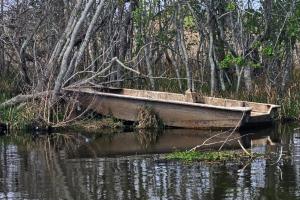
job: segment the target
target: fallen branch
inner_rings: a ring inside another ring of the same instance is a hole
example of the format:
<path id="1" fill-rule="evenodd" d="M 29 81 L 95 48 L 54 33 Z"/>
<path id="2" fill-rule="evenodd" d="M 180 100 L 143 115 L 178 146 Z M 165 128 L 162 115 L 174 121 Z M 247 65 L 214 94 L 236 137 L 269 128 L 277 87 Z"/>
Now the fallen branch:
<path id="1" fill-rule="evenodd" d="M 211 143 L 207 144 L 207 142 L 214 138 L 230 131 L 231 131 L 229 135 L 226 139 L 225 141 L 217 142 L 218 143 L 222 143 L 221 148 L 220 146 L 219 151 L 221 150 L 226 143 L 231 141 L 233 141 L 229 139 L 232 135 L 237 129 L 242 121 L 243 117 L 244 119 L 244 112 L 243 115 L 238 123 L 234 129 L 228 131 L 217 133 L 219 134 L 213 135 L 214 136 L 208 138 L 201 144 L 196 146 L 189 150 L 190 151 L 194 151 L 203 146 L 208 146 L 212 144 L 217 144 L 215 143 Z M 247 135 L 249 134 L 247 134 L 245 135 L 244 135 L 240 137 L 237 138 L 239 138 L 243 137 Z"/>
<path id="2" fill-rule="evenodd" d="M 33 99 L 39 98 L 43 96 L 48 95 L 52 93 L 52 91 L 43 91 L 45 92 L 41 92 L 33 94 L 23 95 L 21 94 L 14 97 L 0 104 L 0 108 L 3 108 L 12 106 L 26 102 Z"/>
<path id="3" fill-rule="evenodd" d="M 205 141 L 205 142 L 200 145 L 198 145 L 190 150 L 188 151 L 194 151 L 201 147 L 205 146 L 209 146 L 219 144 L 223 144 L 224 142 L 225 141 L 220 141 L 208 143 L 205 143 L 214 137 L 210 137 L 210 138 Z M 249 134 L 245 134 L 237 137 L 231 138 L 233 139 L 228 139 L 227 142 L 236 141 L 239 139 L 240 139 L 244 137 L 253 134 L 251 133 L 247 133 Z M 227 132 L 222 132 L 225 133 Z"/>
<path id="4" fill-rule="evenodd" d="M 244 119 L 245 113 L 244 111 L 243 114 L 240 120 L 237 124 L 236 126 L 230 134 L 226 139 L 219 149 L 219 152 L 227 142 L 228 140 L 231 136 L 237 129 L 240 125 L 243 119 Z"/>
<path id="5" fill-rule="evenodd" d="M 129 67 L 128 67 L 123 63 L 116 57 L 112 59 L 114 60 L 121 66 L 125 69 L 126 69 L 140 75 L 141 73 L 140 72 Z"/>
<path id="6" fill-rule="evenodd" d="M 228 131 L 224 131 L 226 132 L 221 132 L 212 136 L 208 138 L 201 144 L 196 146 L 189 150 L 190 151 L 194 151 L 201 147 L 206 145 L 208 141 L 209 141 L 214 138 L 226 133 L 228 133 Z"/>
<path id="7" fill-rule="evenodd" d="M 97 77 L 101 77 L 104 73 L 110 70 L 114 63 L 117 63 L 122 67 L 127 70 L 135 73 L 139 75 L 143 75 L 140 72 L 129 67 L 128 67 L 123 63 L 116 57 L 115 57 L 111 59 L 111 61 L 107 62 L 110 64 L 99 72 L 85 71 L 78 72 L 73 75 L 67 80 L 65 82 L 63 85 L 64 85 L 77 75 L 83 73 L 94 73 L 93 75 L 79 82 L 72 84 L 72 87 L 77 87 L 88 83 L 93 80 L 93 79 Z M 147 76 L 145 75 L 144 75 L 142 76 Z"/>
<path id="8" fill-rule="evenodd" d="M 274 165 L 278 163 L 279 163 L 280 159 L 281 160 L 283 153 L 283 146 L 281 146 L 280 151 L 280 153 L 278 159 L 273 163 L 269 165 Z"/>
<path id="9" fill-rule="evenodd" d="M 238 140 L 238 142 L 243 151 L 249 156 L 252 157 L 253 155 L 247 151 L 243 145 L 242 144 L 240 140 Z"/>

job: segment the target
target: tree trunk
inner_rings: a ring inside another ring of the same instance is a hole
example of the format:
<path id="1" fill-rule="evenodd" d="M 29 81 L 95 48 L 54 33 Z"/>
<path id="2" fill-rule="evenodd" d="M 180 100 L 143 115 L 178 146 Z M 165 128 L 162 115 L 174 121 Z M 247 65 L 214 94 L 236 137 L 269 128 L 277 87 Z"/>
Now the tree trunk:
<path id="1" fill-rule="evenodd" d="M 210 75 L 211 95 L 212 97 L 215 93 L 216 89 L 216 81 L 217 83 L 216 76 L 216 66 L 214 58 L 214 32 L 213 17 L 210 9 L 213 9 L 213 1 L 211 0 L 210 1 L 209 5 L 210 4 L 207 8 L 207 20 L 209 35 L 209 47 L 208 58 L 210 65 Z"/>
<path id="2" fill-rule="evenodd" d="M 176 54 L 172 51 L 171 50 L 172 56 L 171 58 L 166 50 L 165 53 L 167 60 L 170 60 L 172 66 L 174 67 L 176 75 L 178 82 L 179 90 L 182 91 L 183 91 L 181 79 L 180 75 L 180 71 L 178 65 L 176 61 L 177 60 L 176 58 Z"/>
<path id="3" fill-rule="evenodd" d="M 78 66 L 82 58 L 84 51 L 86 48 L 88 44 L 93 33 L 93 30 L 98 19 L 101 13 L 102 9 L 104 5 L 104 0 L 101 0 L 99 4 L 98 3 L 96 11 L 89 26 L 82 44 L 81 44 L 75 63 L 75 69 Z"/>
<path id="4" fill-rule="evenodd" d="M 75 59 L 75 62 L 70 62 L 68 69 L 64 78 L 64 80 L 65 80 L 69 79 L 80 63 L 81 61 L 85 50 L 88 45 L 92 35 L 94 31 L 93 32 L 96 23 L 100 15 L 104 4 L 104 0 L 102 0 L 97 6 L 96 12 L 95 13 L 86 32 L 85 37 L 76 55 L 74 53 L 73 59 L 71 60 Z"/>
<path id="5" fill-rule="evenodd" d="M 183 21 L 182 19 L 180 7 L 178 5 L 177 14 L 178 12 L 177 27 L 178 31 L 177 36 L 177 42 L 180 53 L 183 60 L 183 61 L 186 71 L 187 85 L 188 89 L 193 89 L 193 84 L 191 66 L 190 68 L 189 60 L 186 47 L 184 36 Z"/>
<path id="6" fill-rule="evenodd" d="M 148 76 L 150 81 L 150 85 L 152 90 L 155 90 L 155 82 L 153 76 L 152 63 L 150 59 L 151 59 L 150 54 L 150 49 L 149 45 L 146 45 L 144 50 L 145 56 L 146 66 L 147 64 Z"/>
<path id="7" fill-rule="evenodd" d="M 55 82 L 54 91 L 53 98 L 52 96 L 52 101 L 55 101 L 62 86 L 65 75 L 68 69 L 68 63 L 70 56 L 70 55 L 75 44 L 75 40 L 78 33 L 84 21 L 85 20 L 89 10 L 93 4 L 94 2 L 94 0 L 88 0 L 90 1 L 86 4 L 85 8 L 76 24 L 72 33 L 70 42 L 64 54 L 60 68 L 60 69 L 59 73 Z"/>
<path id="8" fill-rule="evenodd" d="M 216 69 L 215 62 L 213 56 L 213 52 L 214 44 L 213 46 L 214 40 L 212 31 L 210 31 L 209 36 L 209 56 L 210 70 L 210 74 L 211 78 L 210 76 L 211 81 L 210 79 L 211 87 L 211 96 L 213 96 L 215 92 L 216 88 Z"/>
<path id="9" fill-rule="evenodd" d="M 286 86 L 288 83 L 288 79 L 289 81 L 292 73 L 293 63 L 293 57 L 292 53 L 293 51 L 291 47 L 289 49 L 287 46 L 286 51 L 286 56 L 285 63 L 283 67 L 282 79 L 280 91 L 280 94 L 283 95 L 285 90 L 286 90 Z"/>
<path id="10" fill-rule="evenodd" d="M 97 45 L 97 41 L 93 40 L 91 40 L 93 41 L 89 43 L 89 48 L 88 46 L 89 51 L 89 55 L 91 62 L 92 67 L 91 71 L 96 72 L 96 69 L 98 69 L 98 60 L 96 58 L 97 56 L 96 51 L 98 50 Z"/>
<path id="11" fill-rule="evenodd" d="M 132 12 L 134 11 L 135 7 L 135 3 L 131 2 L 130 3 L 129 9 L 124 3 L 123 9 L 122 7 L 124 13 L 126 10 L 124 22 L 121 27 L 120 34 L 120 40 L 119 57 L 120 61 L 124 62 L 126 60 L 126 56 L 129 48 L 130 48 L 130 38 L 128 37 L 131 33 L 130 32 L 130 27 L 132 20 Z M 121 80 L 124 75 L 124 72 L 122 67 L 118 66 L 117 71 L 117 80 Z M 119 81 L 117 84 L 118 87 L 122 87 L 123 83 L 123 81 Z M 119 20 L 122 21 L 122 19 Z"/>
<path id="12" fill-rule="evenodd" d="M 58 63 L 59 54 L 60 56 L 62 53 L 62 48 L 63 48 L 67 38 L 71 35 L 72 31 L 74 28 L 77 16 L 79 11 L 80 11 L 81 5 L 83 0 L 77 0 L 77 3 L 74 8 L 71 14 L 67 25 L 64 32 L 56 44 L 54 49 L 46 66 L 44 74 L 41 77 L 41 81 L 40 79 L 39 83 L 36 88 L 36 91 L 40 92 L 44 90 L 45 85 L 48 80 L 48 83 L 51 79 L 50 78 L 52 72 L 53 74 L 53 70 L 54 66 Z"/>
<path id="13" fill-rule="evenodd" d="M 242 79 L 242 75 L 244 70 L 244 67 L 242 67 L 242 68 L 240 71 L 238 66 L 235 66 L 237 78 L 236 89 L 236 93 L 238 93 L 240 88 L 240 84 Z"/>
<path id="14" fill-rule="evenodd" d="M 252 83 L 251 74 L 251 70 L 250 66 L 246 66 L 244 69 L 244 76 L 245 86 L 248 93 L 251 92 L 252 88 Z"/>
<path id="15" fill-rule="evenodd" d="M 28 35 L 26 39 L 22 44 L 19 54 L 20 60 L 20 66 L 21 72 L 26 83 L 29 85 L 31 84 L 31 80 L 30 80 L 28 67 L 26 61 L 26 50 L 29 45 L 30 41 L 31 41 L 38 30 L 44 19 L 45 18 L 42 18 L 35 27 L 33 31 Z"/>
<path id="16" fill-rule="evenodd" d="M 5 48 L 3 40 L 0 40 L 0 50 L 1 48 L 0 57 L 0 70 L 2 73 L 2 75 L 5 69 Z M 1 0 L 1 24 L 4 24 L 4 0 Z M 3 26 L 0 30 L 0 35 L 3 34 L 4 34 L 4 28 Z"/>
<path id="17" fill-rule="evenodd" d="M 219 71 L 219 78 L 222 91 L 224 92 L 226 89 L 224 78 L 224 72 L 221 68 Z"/>

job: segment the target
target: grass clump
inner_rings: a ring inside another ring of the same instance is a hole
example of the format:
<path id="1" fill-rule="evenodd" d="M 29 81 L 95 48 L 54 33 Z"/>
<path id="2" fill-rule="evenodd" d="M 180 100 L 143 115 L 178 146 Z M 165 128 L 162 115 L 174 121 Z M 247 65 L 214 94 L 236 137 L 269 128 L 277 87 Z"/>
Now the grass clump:
<path id="1" fill-rule="evenodd" d="M 23 104 L 19 106 L 16 106 L 5 108 L 0 109 L 0 120 L 3 124 L 4 123 L 8 124 L 10 129 L 13 130 L 20 129 L 18 130 L 25 129 L 26 129 L 28 125 L 29 124 L 36 119 L 36 108 L 35 106 L 28 103 L 27 104 Z"/>
<path id="2" fill-rule="evenodd" d="M 294 83 L 293 87 L 292 87 L 288 89 L 286 94 L 281 100 L 281 106 L 282 118 L 288 120 L 295 120 L 299 119 L 300 121 L 300 92 L 299 94 L 300 88 L 300 81 Z M 299 77 L 300 79 L 300 76 Z"/>
<path id="3" fill-rule="evenodd" d="M 160 119 L 158 115 L 154 110 L 154 109 L 148 106 L 141 107 L 138 114 L 137 123 L 136 127 L 142 129 L 159 129 L 163 128 L 163 123 L 161 119 Z"/>
<path id="4" fill-rule="evenodd" d="M 245 153 L 234 151 L 222 151 L 218 152 L 214 151 L 203 152 L 195 151 L 184 151 L 182 152 L 174 152 L 167 155 L 167 159 L 172 160 L 180 160 L 188 162 L 199 161 L 204 161 L 215 162 L 220 161 L 231 160 L 241 158 L 248 157 Z"/>

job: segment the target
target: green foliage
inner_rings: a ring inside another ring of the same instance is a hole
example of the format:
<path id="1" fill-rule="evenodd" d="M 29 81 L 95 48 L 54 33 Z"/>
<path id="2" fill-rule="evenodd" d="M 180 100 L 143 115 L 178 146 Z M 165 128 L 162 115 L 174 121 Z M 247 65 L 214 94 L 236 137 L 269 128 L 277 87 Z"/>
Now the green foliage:
<path id="1" fill-rule="evenodd" d="M 231 1 L 232 2 L 228 2 L 226 6 L 226 10 L 228 11 L 232 11 L 236 10 L 237 6 L 236 3 Z"/>
<path id="2" fill-rule="evenodd" d="M 252 61 L 250 61 L 248 65 L 252 68 L 257 69 L 262 67 L 260 63 L 256 63 Z"/>
<path id="3" fill-rule="evenodd" d="M 227 54 L 226 56 L 225 54 L 225 57 L 220 63 L 221 68 L 229 68 L 233 66 L 242 66 L 246 63 L 243 57 L 239 56 L 235 57 L 231 54 Z"/>
<path id="4" fill-rule="evenodd" d="M 300 35 L 300 5 L 298 4 L 297 3 L 296 8 L 294 14 L 295 15 L 292 15 L 288 18 L 287 31 L 288 36 L 292 38 L 296 38 L 299 39 Z"/>
<path id="5" fill-rule="evenodd" d="M 289 119 L 290 120 L 298 120 L 300 117 L 300 99 L 298 95 L 297 94 L 298 98 L 295 100 L 287 98 L 283 99 L 283 101 L 281 105 L 282 116 L 281 116 L 283 120 Z"/>
<path id="6" fill-rule="evenodd" d="M 2 103 L 6 101 L 9 97 L 10 96 L 6 94 L 8 93 L 2 92 L 4 93 L 0 93 L 0 103 Z"/>
<path id="7" fill-rule="evenodd" d="M 282 99 L 280 99 L 281 111 L 282 116 L 280 116 L 284 119 L 290 119 L 295 120 L 300 119 L 300 92 L 299 94 L 300 88 L 300 73 L 299 71 L 295 71 L 294 78 L 292 82 L 284 95 Z"/>
<path id="8" fill-rule="evenodd" d="M 181 152 L 174 152 L 167 155 L 167 159 L 174 160 L 180 160 L 189 162 L 196 161 L 222 161 L 235 159 L 244 157 L 247 155 L 245 154 L 240 152 L 228 151 L 217 151 L 219 152 L 211 151 L 207 152 L 191 151 L 185 151 Z"/>
<path id="9" fill-rule="evenodd" d="M 257 49 L 257 48 L 261 47 L 262 43 L 263 42 L 257 41 L 253 43 L 252 47 Z"/>
<path id="10" fill-rule="evenodd" d="M 188 29 L 194 29 L 195 27 L 195 22 L 193 16 L 186 16 L 184 19 L 184 27 Z"/>
<path id="11" fill-rule="evenodd" d="M 263 19 L 263 17 L 262 13 L 261 13 L 256 10 L 252 9 L 248 9 L 244 15 L 242 19 L 243 21 L 243 25 L 246 31 L 252 34 L 259 34 L 262 30 L 263 32 L 263 23 L 261 23 Z"/>
<path id="12" fill-rule="evenodd" d="M 0 122 L 9 124 L 11 128 L 19 128 L 21 129 L 25 127 L 30 119 L 31 119 L 33 114 L 31 112 L 29 107 L 27 106 L 21 106 L 19 107 L 14 107 L 0 108 Z M 0 97 L 0 104 L 11 98 L 16 94 L 14 93 L 18 93 L 18 90 L 15 83 L 13 78 L 10 75 L 6 77 L 0 77 L 0 90 L 1 88 Z"/>
<path id="13" fill-rule="evenodd" d="M 298 3 L 295 4 L 294 12 L 291 13 L 288 18 L 286 28 L 288 38 L 289 37 L 293 39 L 300 39 L 300 4 Z"/>
<path id="14" fill-rule="evenodd" d="M 160 41 L 161 44 L 165 44 L 167 45 L 171 43 L 175 34 L 177 34 L 173 32 L 175 31 L 170 30 L 172 31 L 159 31 L 156 36 L 156 38 L 159 42 Z"/>
<path id="15" fill-rule="evenodd" d="M 136 8 L 132 13 L 133 19 L 134 24 L 139 27 L 144 23 L 144 19 L 142 17 L 142 10 L 143 12 L 142 8 L 138 7 L 140 8 Z M 135 40 L 137 47 L 138 50 L 143 44 L 143 36 L 141 31 L 138 31 L 135 36 Z"/>
<path id="16" fill-rule="evenodd" d="M 167 7 L 162 10 L 164 11 L 157 12 L 156 7 L 157 4 L 161 4 L 160 0 L 155 0 L 147 1 L 143 0 L 138 2 L 138 6 L 133 10 L 132 15 L 133 22 L 135 29 L 135 37 L 134 37 L 136 44 L 136 52 L 139 52 L 140 47 L 144 45 L 146 39 L 150 37 L 155 37 L 156 40 L 163 44 L 169 45 L 173 39 L 176 34 L 176 30 L 165 28 L 164 24 L 170 23 L 169 22 L 173 16 L 174 12 L 174 7 Z M 188 17 L 185 24 L 190 27 L 192 27 L 194 23 L 192 17 Z"/>
<path id="17" fill-rule="evenodd" d="M 270 45 L 268 45 L 262 48 L 262 54 L 265 56 L 271 57 L 274 56 L 274 48 Z"/>
<path id="18" fill-rule="evenodd" d="M 17 107 L 12 107 L 4 108 L 0 109 L 1 117 L 1 122 L 8 123 L 11 129 L 25 129 L 30 122 L 35 118 L 35 114 L 33 110 L 33 107 L 26 105 L 25 106 Z"/>
<path id="19" fill-rule="evenodd" d="M 299 37 L 300 32 L 299 29 L 299 24 L 297 23 L 290 23 L 288 27 L 288 30 L 287 30 L 290 37 Z"/>

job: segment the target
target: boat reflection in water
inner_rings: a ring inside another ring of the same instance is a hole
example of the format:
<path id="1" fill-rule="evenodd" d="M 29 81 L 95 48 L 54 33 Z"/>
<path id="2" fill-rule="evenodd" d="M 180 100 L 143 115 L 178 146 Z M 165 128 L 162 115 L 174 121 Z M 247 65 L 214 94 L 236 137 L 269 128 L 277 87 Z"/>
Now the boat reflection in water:
<path id="1" fill-rule="evenodd" d="M 212 137 L 220 132 L 202 131 L 197 130 L 177 129 L 168 129 L 162 132 L 158 130 L 140 130 L 133 132 L 118 133 L 111 135 L 102 135 L 90 143 L 84 144 L 76 150 L 82 155 L 84 151 L 87 155 L 92 151 L 91 156 L 98 155 L 96 156 L 124 155 L 165 153 L 174 151 L 191 149 L 197 145 L 201 144 L 209 138 L 212 138 L 206 142 L 209 143 L 214 143 L 208 146 L 205 146 L 201 149 L 215 149 L 221 146 L 223 142 L 227 139 L 228 134 L 223 134 L 216 137 Z M 231 141 L 232 139 L 236 138 L 240 138 L 240 133 L 233 133 L 229 138 L 230 141 L 225 145 L 226 148 L 237 148 L 238 146 L 237 140 Z"/>
<path id="2" fill-rule="evenodd" d="M 274 129 L 270 128 L 268 129 L 260 130 L 260 132 L 243 132 L 219 131 L 202 130 L 182 129 L 151 130 L 143 129 L 132 132 L 127 132 L 111 134 L 101 134 L 95 139 L 88 143 L 85 143 L 77 149 L 78 154 L 83 155 L 87 157 L 96 156 L 100 157 L 107 156 L 146 154 L 167 153 L 175 151 L 188 150 L 198 145 L 202 146 L 197 150 L 218 150 L 223 144 L 223 149 L 241 149 L 238 140 L 240 140 L 244 147 L 248 148 L 252 146 L 273 145 L 281 141 L 275 137 L 277 136 L 270 132 Z"/>

